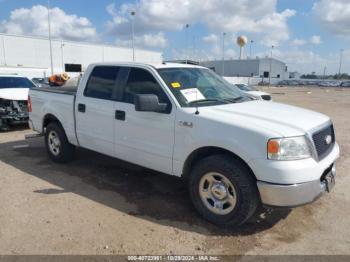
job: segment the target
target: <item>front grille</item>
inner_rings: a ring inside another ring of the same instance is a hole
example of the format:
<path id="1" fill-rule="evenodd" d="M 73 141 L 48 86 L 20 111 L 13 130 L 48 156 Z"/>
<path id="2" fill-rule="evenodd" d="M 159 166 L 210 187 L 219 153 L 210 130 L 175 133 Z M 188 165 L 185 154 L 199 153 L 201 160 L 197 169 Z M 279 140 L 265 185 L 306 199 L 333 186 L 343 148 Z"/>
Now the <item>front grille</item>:
<path id="1" fill-rule="evenodd" d="M 314 133 L 312 136 L 313 141 L 317 152 L 318 158 L 320 160 L 326 156 L 330 151 L 332 149 L 335 142 L 335 135 L 333 126 L 332 124 Z M 330 143 L 327 143 L 327 136 L 331 136 L 331 140 Z"/>
<path id="2" fill-rule="evenodd" d="M 263 100 L 267 100 L 270 101 L 271 100 L 271 96 L 269 95 L 261 95 L 261 96 Z"/>

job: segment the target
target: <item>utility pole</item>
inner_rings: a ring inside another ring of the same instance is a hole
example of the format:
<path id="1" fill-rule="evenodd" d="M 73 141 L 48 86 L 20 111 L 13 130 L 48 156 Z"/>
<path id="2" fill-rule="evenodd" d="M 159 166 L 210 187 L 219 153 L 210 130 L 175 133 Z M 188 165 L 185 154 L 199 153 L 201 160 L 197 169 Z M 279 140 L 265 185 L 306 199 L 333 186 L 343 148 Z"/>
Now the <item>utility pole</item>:
<path id="1" fill-rule="evenodd" d="M 51 71 L 51 75 L 55 74 L 54 73 L 53 63 L 52 44 L 51 33 L 51 29 L 50 12 L 50 0 L 48 0 L 47 4 L 48 14 L 48 31 L 49 43 L 50 57 Z"/>
<path id="2" fill-rule="evenodd" d="M 225 38 L 226 34 L 227 33 L 223 32 L 222 41 L 222 76 L 224 76 L 225 72 Z"/>
<path id="3" fill-rule="evenodd" d="M 340 49 L 340 54 L 339 67 L 339 71 L 338 74 L 340 78 L 342 67 L 343 53 L 344 49 Z"/>
<path id="4" fill-rule="evenodd" d="M 185 25 L 186 41 L 186 64 L 188 63 L 189 57 L 189 42 L 188 29 L 190 25 L 188 24 Z"/>
<path id="5" fill-rule="evenodd" d="M 254 42 L 254 40 L 251 40 L 250 43 L 250 55 L 249 56 L 251 60 L 252 58 L 252 45 Z"/>
<path id="6" fill-rule="evenodd" d="M 270 64 L 269 73 L 269 88 L 271 84 L 271 80 L 272 68 L 272 61 L 273 51 L 274 45 L 272 45 L 271 48 Z"/>
<path id="7" fill-rule="evenodd" d="M 135 53 L 134 38 L 134 18 L 136 14 L 136 12 L 135 11 L 131 11 L 132 21 L 131 20 L 132 38 L 132 54 L 133 62 L 135 62 Z"/>
<path id="8" fill-rule="evenodd" d="M 323 73 L 323 80 L 325 80 L 327 67 L 325 65 Z"/>

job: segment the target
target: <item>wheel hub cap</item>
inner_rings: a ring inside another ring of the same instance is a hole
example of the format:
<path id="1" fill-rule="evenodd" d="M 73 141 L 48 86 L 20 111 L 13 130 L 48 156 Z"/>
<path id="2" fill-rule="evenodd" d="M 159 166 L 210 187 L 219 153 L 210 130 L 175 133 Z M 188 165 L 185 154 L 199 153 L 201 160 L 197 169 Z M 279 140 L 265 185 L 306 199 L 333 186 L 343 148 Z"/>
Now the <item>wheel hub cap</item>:
<path id="1" fill-rule="evenodd" d="M 60 146 L 59 145 L 59 140 L 56 138 L 54 138 L 53 141 L 53 145 L 56 147 Z"/>
<path id="2" fill-rule="evenodd" d="M 202 201 L 206 208 L 212 212 L 218 215 L 227 215 L 235 208 L 237 200 L 236 191 L 231 181 L 227 177 L 222 174 L 215 172 L 211 172 L 202 176 L 199 185 L 199 194 Z"/>
<path id="3" fill-rule="evenodd" d="M 227 190 L 224 184 L 222 183 L 215 183 L 212 187 L 211 191 L 214 197 L 220 200 L 221 200 L 227 197 Z"/>
<path id="4" fill-rule="evenodd" d="M 48 144 L 50 151 L 53 155 L 59 155 L 60 151 L 60 147 L 61 145 L 60 140 L 56 132 L 52 130 L 49 134 L 48 137 Z"/>

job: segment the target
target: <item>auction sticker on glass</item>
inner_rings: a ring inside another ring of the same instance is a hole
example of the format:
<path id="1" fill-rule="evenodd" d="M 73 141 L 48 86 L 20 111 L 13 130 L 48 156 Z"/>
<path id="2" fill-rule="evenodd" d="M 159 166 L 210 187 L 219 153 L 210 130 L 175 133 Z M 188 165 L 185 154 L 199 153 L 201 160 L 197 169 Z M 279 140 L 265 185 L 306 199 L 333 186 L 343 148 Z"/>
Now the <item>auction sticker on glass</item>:
<path id="1" fill-rule="evenodd" d="M 201 92 L 196 88 L 189 88 L 191 89 L 186 89 L 180 90 L 180 91 L 187 101 L 188 103 L 194 101 L 205 99 L 205 98 Z"/>

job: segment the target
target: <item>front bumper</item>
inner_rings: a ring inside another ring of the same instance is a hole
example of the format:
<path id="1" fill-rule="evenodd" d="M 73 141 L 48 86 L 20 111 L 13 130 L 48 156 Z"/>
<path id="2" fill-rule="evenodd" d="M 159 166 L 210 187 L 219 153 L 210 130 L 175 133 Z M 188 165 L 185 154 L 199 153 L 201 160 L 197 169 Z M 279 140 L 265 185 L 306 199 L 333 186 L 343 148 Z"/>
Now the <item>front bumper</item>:
<path id="1" fill-rule="evenodd" d="M 329 168 L 327 168 L 319 179 L 314 181 L 296 184 L 285 185 L 268 183 L 269 182 L 258 181 L 257 184 L 259 190 L 262 203 L 269 206 L 282 207 L 293 207 L 302 205 L 310 203 L 314 201 L 320 197 L 324 192 L 329 191 L 333 187 L 335 182 L 334 179 L 336 174 L 335 165 L 336 164 L 332 164 Z M 331 180 L 328 178 L 332 178 Z"/>

